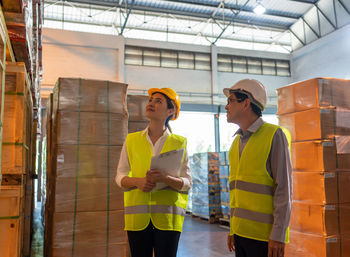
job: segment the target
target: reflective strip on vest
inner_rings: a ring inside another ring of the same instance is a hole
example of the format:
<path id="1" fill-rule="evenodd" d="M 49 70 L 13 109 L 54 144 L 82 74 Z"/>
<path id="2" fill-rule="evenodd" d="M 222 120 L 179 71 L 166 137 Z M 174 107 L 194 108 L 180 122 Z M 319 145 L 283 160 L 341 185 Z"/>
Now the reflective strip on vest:
<path id="1" fill-rule="evenodd" d="M 274 194 L 275 189 L 273 187 L 266 185 L 259 184 L 248 182 L 247 182 L 240 180 L 234 180 L 230 182 L 229 186 L 230 190 L 237 189 L 254 193 L 261 194 L 269 195 L 273 196 Z"/>
<path id="2" fill-rule="evenodd" d="M 272 214 L 267 214 L 259 212 L 255 212 L 253 211 L 240 208 L 232 208 L 231 211 L 231 217 L 236 217 L 246 219 L 257 222 L 269 224 L 273 224 L 274 219 Z"/>
<path id="3" fill-rule="evenodd" d="M 127 214 L 138 214 L 155 213 L 174 214 L 178 215 L 185 216 L 186 212 L 186 210 L 180 207 L 175 206 L 159 205 L 138 205 L 136 206 L 128 206 L 124 207 L 124 213 Z"/>

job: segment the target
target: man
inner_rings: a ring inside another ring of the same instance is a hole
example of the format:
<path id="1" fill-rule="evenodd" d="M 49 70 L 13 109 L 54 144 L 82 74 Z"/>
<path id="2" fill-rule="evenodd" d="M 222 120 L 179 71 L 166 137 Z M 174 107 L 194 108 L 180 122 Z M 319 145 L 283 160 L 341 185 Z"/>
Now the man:
<path id="1" fill-rule="evenodd" d="M 230 251 L 236 251 L 236 257 L 283 257 L 285 245 L 289 240 L 289 223 L 291 208 L 292 179 L 291 175 L 292 171 L 289 148 L 290 136 L 289 132 L 282 127 L 264 122 L 261 117 L 266 105 L 267 97 L 266 89 L 258 80 L 245 79 L 238 82 L 230 88 L 222 90 L 227 97 L 227 104 L 225 108 L 227 113 L 227 121 L 239 125 L 239 129 L 229 151 L 230 173 L 230 205 L 231 209 L 230 228 L 230 233 L 228 237 L 228 247 Z"/>

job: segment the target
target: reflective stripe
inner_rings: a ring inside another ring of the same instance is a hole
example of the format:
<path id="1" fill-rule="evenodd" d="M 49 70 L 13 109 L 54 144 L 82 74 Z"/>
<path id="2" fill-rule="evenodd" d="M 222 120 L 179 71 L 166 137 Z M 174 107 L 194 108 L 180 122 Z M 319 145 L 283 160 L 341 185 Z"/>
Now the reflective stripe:
<path id="1" fill-rule="evenodd" d="M 136 214 L 149 213 L 149 205 L 137 205 L 133 206 L 125 206 L 124 209 L 124 213 L 127 214 Z"/>
<path id="2" fill-rule="evenodd" d="M 273 187 L 266 185 L 259 184 L 247 182 L 240 180 L 234 180 L 229 183 L 230 190 L 237 189 L 254 193 L 270 195 L 272 196 L 274 195 L 274 191 L 275 189 Z"/>
<path id="3" fill-rule="evenodd" d="M 124 213 L 127 214 L 140 214 L 155 213 L 174 214 L 185 216 L 186 210 L 180 207 L 175 206 L 159 205 L 150 205 L 152 206 L 146 205 L 138 205 L 134 206 L 126 206 L 124 209 Z"/>
<path id="4" fill-rule="evenodd" d="M 269 224 L 273 224 L 273 221 L 274 219 L 272 214 L 267 214 L 244 209 L 240 208 L 231 208 L 231 217 L 235 216 L 236 217 L 246 219 L 253 221 L 258 222 Z"/>
<path id="5" fill-rule="evenodd" d="M 171 214 L 175 214 L 183 216 L 185 216 L 186 211 L 183 208 L 175 206 L 159 205 L 152 205 L 151 208 L 151 212 L 154 213 L 160 213 Z"/>

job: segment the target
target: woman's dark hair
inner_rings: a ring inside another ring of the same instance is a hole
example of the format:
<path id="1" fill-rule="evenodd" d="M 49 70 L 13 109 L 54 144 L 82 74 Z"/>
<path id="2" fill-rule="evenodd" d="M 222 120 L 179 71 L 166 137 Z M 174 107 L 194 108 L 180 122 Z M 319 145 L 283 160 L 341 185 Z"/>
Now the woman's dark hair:
<path id="1" fill-rule="evenodd" d="M 234 92 L 234 93 L 236 97 L 238 102 L 241 102 L 248 98 L 249 98 L 247 94 L 242 93 L 238 92 Z M 253 111 L 258 117 L 261 117 L 262 116 L 262 112 L 260 108 L 255 104 L 251 102 L 250 104 Z"/>
<path id="2" fill-rule="evenodd" d="M 175 109 L 175 108 L 172 101 L 168 96 L 163 93 L 159 92 L 154 92 L 152 95 L 152 96 L 157 93 L 162 94 L 165 98 L 167 102 L 167 108 L 170 109 Z M 165 126 L 169 128 L 169 124 L 168 126 L 169 121 L 173 118 L 173 115 L 171 115 L 166 119 Z"/>

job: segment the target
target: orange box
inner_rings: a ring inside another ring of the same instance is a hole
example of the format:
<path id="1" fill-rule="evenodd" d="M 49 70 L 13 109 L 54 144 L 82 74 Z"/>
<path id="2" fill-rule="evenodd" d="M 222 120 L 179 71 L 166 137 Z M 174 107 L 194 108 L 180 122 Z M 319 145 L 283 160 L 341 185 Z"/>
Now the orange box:
<path id="1" fill-rule="evenodd" d="M 322 205 L 314 205 L 302 203 L 294 201 L 292 205 L 292 210 L 290 222 L 290 228 L 295 231 L 300 231 L 300 232 L 316 234 L 324 236 L 327 236 L 343 234 L 350 234 L 350 204 Z"/>
<path id="2" fill-rule="evenodd" d="M 293 200 L 310 204 L 318 204 L 320 205 L 325 204 L 350 203 L 350 171 L 311 172 L 307 171 L 293 171 Z"/>
<path id="3" fill-rule="evenodd" d="M 314 108 L 335 106 L 350 110 L 350 102 L 347 100 L 350 99 L 350 80 L 327 78 L 315 78 L 312 79 L 296 83 L 277 89 L 278 95 L 278 109 L 277 114 L 282 114 L 305 110 Z"/>
<path id="4" fill-rule="evenodd" d="M 343 135 L 347 136 L 350 135 L 350 110 L 342 109 L 337 110 L 335 109 L 317 108 L 308 110 L 279 115 L 279 125 L 280 125 L 286 128 L 290 131 L 292 137 L 292 141 L 298 141 L 311 140 L 333 138 L 338 135 Z"/>
<path id="5" fill-rule="evenodd" d="M 341 251 L 341 245 L 340 238 L 336 236 L 323 236 L 312 234 L 304 233 L 296 231 L 290 230 L 290 243 L 286 244 L 285 253 L 285 257 L 340 257 Z M 347 255 L 342 255 L 342 257 L 349 256 Z"/>
<path id="6" fill-rule="evenodd" d="M 292 142 L 291 149 L 291 155 L 292 163 L 294 170 L 319 171 L 327 171 L 339 169 L 346 170 L 350 170 L 350 150 L 347 148 L 350 148 L 350 137 L 338 137 L 345 139 L 343 143 L 338 143 L 338 138 L 335 140 L 320 140 L 308 141 Z"/>

